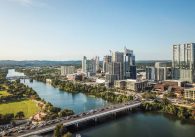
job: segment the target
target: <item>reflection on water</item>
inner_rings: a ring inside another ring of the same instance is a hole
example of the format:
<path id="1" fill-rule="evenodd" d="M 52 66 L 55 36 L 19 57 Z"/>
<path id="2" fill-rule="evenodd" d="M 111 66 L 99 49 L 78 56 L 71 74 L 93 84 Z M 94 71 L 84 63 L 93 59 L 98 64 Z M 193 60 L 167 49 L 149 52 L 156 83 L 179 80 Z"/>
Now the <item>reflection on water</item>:
<path id="1" fill-rule="evenodd" d="M 82 137 L 194 137 L 195 135 L 195 125 L 193 124 L 182 124 L 181 120 L 173 119 L 171 120 L 162 114 L 158 113 L 159 114 L 147 113 L 134 113 L 136 114 L 131 114 L 122 118 L 101 125 L 91 128 L 87 129 L 78 133 L 82 135 Z"/>

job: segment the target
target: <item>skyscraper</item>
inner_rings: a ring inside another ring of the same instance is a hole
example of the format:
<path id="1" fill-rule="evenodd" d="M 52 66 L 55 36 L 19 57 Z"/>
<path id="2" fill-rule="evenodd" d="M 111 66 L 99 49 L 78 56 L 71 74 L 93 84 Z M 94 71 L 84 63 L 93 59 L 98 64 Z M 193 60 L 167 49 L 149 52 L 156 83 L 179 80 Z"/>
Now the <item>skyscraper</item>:
<path id="1" fill-rule="evenodd" d="M 97 56 L 95 57 L 96 65 L 96 71 L 100 70 L 99 69 L 99 56 Z"/>
<path id="2" fill-rule="evenodd" d="M 96 73 L 97 63 L 98 63 L 100 62 L 96 60 L 96 57 L 95 59 L 87 60 L 87 58 L 88 57 L 84 56 L 82 62 L 82 69 L 83 73 L 87 74 L 89 77 L 91 74 L 95 74 Z"/>
<path id="3" fill-rule="evenodd" d="M 178 79 L 184 81 L 195 82 L 195 50 L 195 43 L 185 43 L 187 44 L 183 44 L 173 45 L 173 59 L 172 63 L 173 71 L 173 79 Z"/>
<path id="4" fill-rule="evenodd" d="M 123 71 L 124 67 L 123 68 L 124 64 L 124 53 L 122 52 L 113 52 L 112 55 L 112 62 L 115 63 L 119 64 L 121 66 L 117 69 L 119 69 L 121 70 L 117 70 L 114 71 L 120 72 L 119 77 L 119 79 L 123 79 L 124 77 L 124 69 Z M 118 68 L 116 66 L 116 69 Z"/>
<path id="5" fill-rule="evenodd" d="M 103 68 L 102 72 L 104 73 L 108 72 L 107 68 L 107 64 L 110 63 L 111 63 L 112 59 L 112 56 L 106 55 L 108 56 L 104 56 L 103 61 Z"/>
<path id="6" fill-rule="evenodd" d="M 87 73 L 87 57 L 85 55 L 82 60 L 82 69 L 83 73 Z"/>
<path id="7" fill-rule="evenodd" d="M 124 78 L 127 79 L 136 79 L 137 72 L 136 71 L 135 59 L 135 55 L 133 54 L 133 50 L 130 50 L 125 47 L 124 50 Z"/>

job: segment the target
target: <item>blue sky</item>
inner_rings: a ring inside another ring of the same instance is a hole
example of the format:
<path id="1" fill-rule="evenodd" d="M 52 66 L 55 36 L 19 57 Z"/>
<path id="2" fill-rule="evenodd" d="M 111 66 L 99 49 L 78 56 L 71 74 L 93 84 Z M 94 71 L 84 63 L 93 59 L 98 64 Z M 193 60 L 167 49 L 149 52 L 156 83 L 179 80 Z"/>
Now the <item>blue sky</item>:
<path id="1" fill-rule="evenodd" d="M 81 59 L 84 55 L 91 57 L 98 55 L 102 57 L 107 54 L 109 54 L 109 50 L 118 51 L 123 51 L 124 46 L 130 49 L 133 49 L 138 60 L 159 59 L 171 59 L 172 55 L 171 49 L 173 44 L 189 42 L 195 42 L 195 0 L 0 0 L 0 60 L 10 59 L 19 60 L 30 60 L 34 59 L 41 60 L 74 60 Z"/>

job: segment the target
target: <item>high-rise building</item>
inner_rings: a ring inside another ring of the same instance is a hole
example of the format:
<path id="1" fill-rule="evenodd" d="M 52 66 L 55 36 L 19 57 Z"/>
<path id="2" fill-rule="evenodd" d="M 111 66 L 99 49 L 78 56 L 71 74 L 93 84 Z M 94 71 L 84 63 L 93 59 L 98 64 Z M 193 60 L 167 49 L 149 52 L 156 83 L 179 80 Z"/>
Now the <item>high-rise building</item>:
<path id="1" fill-rule="evenodd" d="M 121 79 L 121 71 L 123 71 L 119 68 L 121 68 L 121 63 L 117 62 L 112 62 L 110 63 L 109 63 L 105 66 L 107 66 L 107 74 L 110 74 L 117 75 L 117 79 Z"/>
<path id="2" fill-rule="evenodd" d="M 173 73 L 173 79 L 180 80 L 184 81 L 195 82 L 195 43 L 185 43 L 187 44 L 183 44 L 173 45 L 173 59 L 172 63 Z"/>
<path id="3" fill-rule="evenodd" d="M 123 68 L 124 64 L 124 53 L 122 52 L 113 52 L 112 55 L 112 62 L 114 62 L 114 63 L 119 65 L 121 67 L 116 67 L 115 69 L 116 73 L 117 72 L 120 72 L 119 77 L 119 79 L 124 79 L 124 69 L 123 71 L 124 67 Z M 116 70 L 116 69 L 120 69 L 118 70 Z"/>
<path id="4" fill-rule="evenodd" d="M 91 60 L 87 60 L 86 66 L 87 72 L 88 74 L 88 72 L 92 73 L 96 73 L 96 60 L 92 59 Z"/>
<path id="5" fill-rule="evenodd" d="M 61 66 L 61 75 L 64 76 L 66 75 L 75 73 L 75 66 Z"/>
<path id="6" fill-rule="evenodd" d="M 92 74 L 95 74 L 96 73 L 97 63 L 98 63 L 100 62 L 96 60 L 96 57 L 95 59 L 87 60 L 87 58 L 88 57 L 84 56 L 82 62 L 82 69 L 83 73 L 84 73 L 89 76 Z"/>
<path id="7" fill-rule="evenodd" d="M 96 71 L 100 70 L 99 69 L 99 56 L 97 56 L 95 57 L 96 65 Z"/>
<path id="8" fill-rule="evenodd" d="M 166 63 L 162 62 L 156 62 L 154 66 L 155 67 L 146 67 L 146 79 L 154 81 L 163 81 L 169 79 L 171 79 L 172 72 L 172 68 L 168 67 L 166 67 Z"/>
<path id="9" fill-rule="evenodd" d="M 133 54 L 133 50 L 130 50 L 125 47 L 124 50 L 124 79 L 136 79 L 137 72 L 136 70 L 135 59 L 135 55 Z"/>
<path id="10" fill-rule="evenodd" d="M 155 67 L 146 67 L 146 79 L 150 80 L 155 81 Z"/>
<path id="11" fill-rule="evenodd" d="M 103 62 L 103 68 L 102 72 L 105 73 L 109 72 L 108 71 L 107 67 L 106 67 L 109 62 L 110 64 L 112 60 L 112 56 L 107 56 L 109 55 L 105 56 L 104 55 Z"/>
<path id="12" fill-rule="evenodd" d="M 87 73 L 87 57 L 85 55 L 82 60 L 82 69 L 83 73 Z"/>

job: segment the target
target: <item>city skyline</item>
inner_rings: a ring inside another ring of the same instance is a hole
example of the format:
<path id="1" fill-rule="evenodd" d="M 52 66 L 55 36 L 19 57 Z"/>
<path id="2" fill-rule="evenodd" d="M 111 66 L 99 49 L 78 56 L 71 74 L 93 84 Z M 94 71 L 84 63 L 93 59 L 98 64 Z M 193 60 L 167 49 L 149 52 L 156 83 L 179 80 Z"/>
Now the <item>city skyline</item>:
<path id="1" fill-rule="evenodd" d="M 172 45 L 182 43 L 194 43 L 195 30 L 195 16 L 193 13 L 193 8 L 195 2 L 191 0 L 185 1 L 179 0 L 167 1 L 169 0 L 161 1 L 146 1 L 142 0 L 138 1 L 133 0 L 131 1 L 110 1 L 96 0 L 90 1 L 86 0 L 82 1 L 63 1 L 59 0 L 58 3 L 50 0 L 9 0 L 0 2 L 0 16 L 1 20 L 0 25 L 0 48 L 0 60 L 73 60 L 81 60 L 83 56 L 93 57 L 94 56 L 100 56 L 101 58 L 109 53 L 109 50 L 120 51 L 125 46 L 129 49 L 135 50 L 136 60 L 150 60 L 154 59 L 161 60 L 172 60 Z"/>

